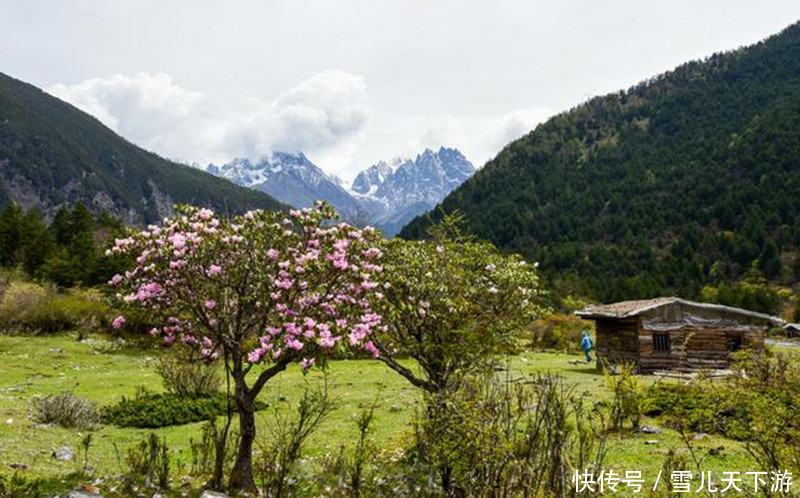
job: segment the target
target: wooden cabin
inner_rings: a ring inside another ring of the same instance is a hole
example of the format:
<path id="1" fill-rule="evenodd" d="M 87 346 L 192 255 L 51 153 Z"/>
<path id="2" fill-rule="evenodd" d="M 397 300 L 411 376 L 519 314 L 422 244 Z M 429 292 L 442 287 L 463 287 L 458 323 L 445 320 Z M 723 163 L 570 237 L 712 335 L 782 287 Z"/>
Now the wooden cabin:
<path id="1" fill-rule="evenodd" d="M 603 305 L 590 306 L 576 314 L 582 318 L 595 321 L 596 327 L 595 347 L 598 369 L 605 364 L 633 363 L 640 373 L 651 373 L 662 370 L 676 370 L 723 369 L 729 366 L 731 353 L 743 348 L 764 350 L 764 330 L 773 326 L 782 326 L 784 321 L 776 317 L 747 310 L 714 304 L 694 302 L 674 297 L 647 300 L 627 301 Z"/>
<path id="2" fill-rule="evenodd" d="M 787 323 L 783 328 L 785 333 L 787 337 L 792 338 L 800 338 L 800 324 L 796 323 Z"/>

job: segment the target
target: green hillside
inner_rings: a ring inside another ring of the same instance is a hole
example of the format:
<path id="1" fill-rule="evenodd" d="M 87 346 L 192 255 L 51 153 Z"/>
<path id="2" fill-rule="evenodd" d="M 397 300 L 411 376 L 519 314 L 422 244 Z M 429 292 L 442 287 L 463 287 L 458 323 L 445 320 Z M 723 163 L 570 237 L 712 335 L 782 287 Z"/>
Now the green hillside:
<path id="1" fill-rule="evenodd" d="M 675 293 L 690 298 L 698 295 L 703 284 L 734 281 L 757 275 L 782 284 L 792 284 L 800 273 L 797 251 L 800 246 L 800 23 L 760 43 L 686 64 L 625 91 L 596 98 L 547 121 L 526 136 L 510 144 L 474 176 L 445 199 L 433 214 L 415 219 L 399 234 L 405 238 L 423 237 L 427 226 L 443 212 L 461 211 L 466 215 L 469 231 L 538 262 L 553 282 L 605 301 Z"/>
<path id="2" fill-rule="evenodd" d="M 109 211 L 127 222 L 138 224 L 158 220 L 168 214 L 173 203 L 189 203 L 211 207 L 221 212 L 237 212 L 252 208 L 276 209 L 283 205 L 265 194 L 240 187 L 194 168 L 169 161 L 129 143 L 89 115 L 35 87 L 0 73 L 0 203 L 12 198 L 25 207 L 36 207 L 51 216 L 63 202 L 71 205 L 82 199 L 94 212 Z"/>

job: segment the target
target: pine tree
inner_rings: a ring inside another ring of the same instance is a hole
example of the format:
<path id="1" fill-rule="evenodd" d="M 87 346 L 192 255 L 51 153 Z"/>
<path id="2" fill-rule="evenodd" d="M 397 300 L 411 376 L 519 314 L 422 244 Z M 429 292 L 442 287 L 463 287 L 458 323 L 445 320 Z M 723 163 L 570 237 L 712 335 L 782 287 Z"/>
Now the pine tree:
<path id="1" fill-rule="evenodd" d="M 13 266 L 17 264 L 20 256 L 22 237 L 22 211 L 18 205 L 14 202 L 9 202 L 0 214 L 0 264 L 7 267 Z"/>

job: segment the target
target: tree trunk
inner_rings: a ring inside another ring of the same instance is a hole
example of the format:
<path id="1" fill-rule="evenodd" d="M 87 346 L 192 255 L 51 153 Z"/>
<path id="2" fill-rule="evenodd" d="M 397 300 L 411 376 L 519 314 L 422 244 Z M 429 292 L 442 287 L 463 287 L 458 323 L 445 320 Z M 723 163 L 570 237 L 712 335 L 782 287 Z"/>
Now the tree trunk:
<path id="1" fill-rule="evenodd" d="M 240 492 L 257 493 L 257 489 L 253 475 L 252 466 L 252 458 L 253 444 L 256 436 L 255 413 L 254 401 L 247 392 L 243 379 L 240 384 L 237 380 L 236 392 L 235 396 L 240 424 L 239 445 L 234 465 L 231 471 L 229 486 L 231 492 Z"/>

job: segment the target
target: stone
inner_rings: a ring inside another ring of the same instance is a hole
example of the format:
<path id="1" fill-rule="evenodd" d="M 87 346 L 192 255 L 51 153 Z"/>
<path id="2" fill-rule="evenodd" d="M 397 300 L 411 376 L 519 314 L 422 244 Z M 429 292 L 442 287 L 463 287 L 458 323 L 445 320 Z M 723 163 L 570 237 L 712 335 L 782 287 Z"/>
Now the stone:
<path id="1" fill-rule="evenodd" d="M 29 467 L 25 464 L 23 463 L 13 463 L 9 464 L 9 467 L 16 470 L 25 470 Z"/>
<path id="2" fill-rule="evenodd" d="M 660 434 L 661 430 L 659 427 L 653 426 L 642 426 L 640 429 L 641 432 L 649 434 Z"/>
<path id="3" fill-rule="evenodd" d="M 51 455 L 54 458 L 58 460 L 74 460 L 74 451 L 68 446 L 64 446 L 59 448 L 54 449 Z"/>
<path id="4" fill-rule="evenodd" d="M 658 440 L 648 440 L 644 442 L 646 443 L 644 444 L 649 445 L 655 445 L 660 443 L 660 441 Z"/>
<path id="5" fill-rule="evenodd" d="M 204 491 L 200 496 L 199 498 L 229 498 L 229 495 L 223 493 L 212 491 Z"/>
<path id="6" fill-rule="evenodd" d="M 66 498 L 104 498 L 101 494 L 80 490 L 74 490 L 69 492 L 66 496 Z"/>

